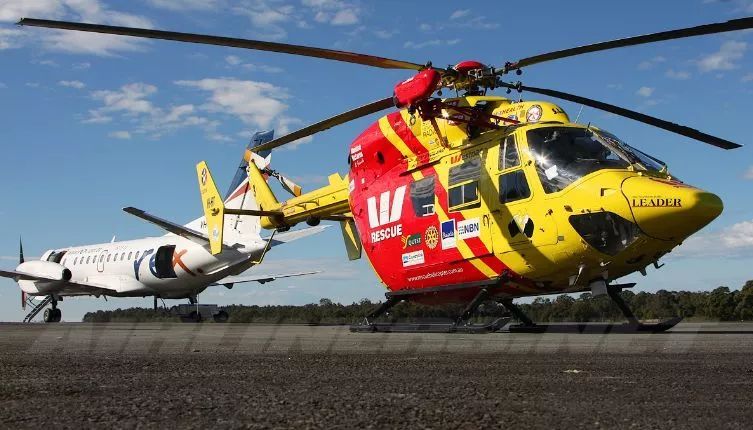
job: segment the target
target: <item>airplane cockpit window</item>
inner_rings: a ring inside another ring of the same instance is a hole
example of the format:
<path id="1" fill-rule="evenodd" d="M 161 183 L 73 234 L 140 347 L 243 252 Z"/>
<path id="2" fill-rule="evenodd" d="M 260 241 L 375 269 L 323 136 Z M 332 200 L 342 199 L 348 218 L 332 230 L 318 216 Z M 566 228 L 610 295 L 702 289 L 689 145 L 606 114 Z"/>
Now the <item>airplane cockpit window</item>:
<path id="1" fill-rule="evenodd" d="M 504 140 L 500 146 L 499 170 L 503 170 L 521 165 L 515 139 L 513 135 L 508 135 Z"/>
<path id="2" fill-rule="evenodd" d="M 410 184 L 410 196 L 414 211 L 416 216 L 421 217 L 433 215 L 435 212 L 435 176 L 434 175 L 415 181 Z"/>
<path id="3" fill-rule="evenodd" d="M 449 206 L 451 211 L 472 208 L 481 206 L 478 191 L 478 185 L 480 177 L 481 165 L 481 160 L 479 156 L 468 159 L 464 162 L 449 169 L 449 174 L 448 183 L 449 187 L 448 192 Z"/>
<path id="4" fill-rule="evenodd" d="M 606 169 L 625 169 L 632 165 L 626 156 L 608 144 L 591 130 L 578 128 L 564 127 L 547 127 L 527 131 L 528 144 L 535 162 L 536 168 L 545 192 L 550 193 L 560 191 L 582 177 L 599 170 Z"/>

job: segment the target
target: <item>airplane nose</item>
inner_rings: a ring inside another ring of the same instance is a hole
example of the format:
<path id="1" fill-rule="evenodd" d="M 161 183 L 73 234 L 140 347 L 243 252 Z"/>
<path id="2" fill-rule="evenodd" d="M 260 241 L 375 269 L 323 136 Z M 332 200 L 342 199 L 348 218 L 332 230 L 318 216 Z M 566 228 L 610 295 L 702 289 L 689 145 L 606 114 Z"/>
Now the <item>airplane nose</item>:
<path id="1" fill-rule="evenodd" d="M 623 183 L 623 191 L 629 202 L 636 223 L 645 234 L 658 239 L 681 241 L 701 229 L 721 214 L 723 209 L 723 202 L 717 195 L 675 181 L 645 177 L 635 177 L 627 180 Z"/>

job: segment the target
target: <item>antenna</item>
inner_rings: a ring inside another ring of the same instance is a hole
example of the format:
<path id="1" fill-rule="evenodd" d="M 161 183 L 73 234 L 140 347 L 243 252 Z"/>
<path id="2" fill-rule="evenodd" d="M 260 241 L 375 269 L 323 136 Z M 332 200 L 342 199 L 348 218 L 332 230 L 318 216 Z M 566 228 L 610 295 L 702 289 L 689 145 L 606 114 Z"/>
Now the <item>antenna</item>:
<path id="1" fill-rule="evenodd" d="M 578 115 L 577 115 L 575 120 L 574 123 L 577 123 L 579 118 L 580 117 L 583 110 L 584 105 L 581 105 L 579 110 Z"/>

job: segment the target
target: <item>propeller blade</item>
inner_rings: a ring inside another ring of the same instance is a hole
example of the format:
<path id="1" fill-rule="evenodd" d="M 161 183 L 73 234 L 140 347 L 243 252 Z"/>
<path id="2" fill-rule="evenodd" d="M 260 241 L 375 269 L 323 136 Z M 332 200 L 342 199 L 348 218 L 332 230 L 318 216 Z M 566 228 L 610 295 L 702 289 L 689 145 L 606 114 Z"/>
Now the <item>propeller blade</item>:
<path id="1" fill-rule="evenodd" d="M 24 18 L 19 21 L 18 25 L 50 28 L 110 34 L 193 43 L 250 49 L 313 57 L 364 65 L 387 69 L 399 69 L 420 70 L 426 67 L 421 64 L 351 52 L 273 42 L 207 35 L 138 28 L 114 26 L 28 18 Z"/>
<path id="2" fill-rule="evenodd" d="M 24 254 L 23 249 L 22 240 L 23 239 L 19 238 L 19 264 L 24 263 L 25 259 L 24 258 Z"/>
<path id="3" fill-rule="evenodd" d="M 257 152 L 273 149 L 283 145 L 314 134 L 328 129 L 334 126 L 339 125 L 388 108 L 394 107 L 394 103 L 392 97 L 388 97 L 337 115 L 303 128 L 296 131 L 253 148 L 252 151 Z"/>
<path id="4" fill-rule="evenodd" d="M 718 23 L 706 24 L 698 26 L 654 33 L 586 45 L 537 55 L 521 59 L 516 62 L 510 63 L 505 66 L 506 70 L 516 69 L 548 61 L 594 52 L 618 48 L 662 41 L 705 35 L 753 28 L 753 17 L 747 17 Z"/>
<path id="5" fill-rule="evenodd" d="M 724 139 L 701 132 L 697 130 L 624 108 L 595 100 L 559 91 L 500 82 L 499 85 L 503 87 L 522 90 L 545 95 L 581 104 L 612 113 L 644 123 L 678 134 L 724 149 L 734 149 L 743 146 Z"/>

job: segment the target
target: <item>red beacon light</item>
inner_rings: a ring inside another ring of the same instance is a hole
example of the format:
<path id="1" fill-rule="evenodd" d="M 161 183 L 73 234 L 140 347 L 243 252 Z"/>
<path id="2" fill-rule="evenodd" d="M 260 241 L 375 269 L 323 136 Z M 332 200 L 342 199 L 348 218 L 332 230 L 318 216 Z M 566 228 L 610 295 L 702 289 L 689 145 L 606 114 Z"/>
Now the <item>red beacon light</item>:
<path id="1" fill-rule="evenodd" d="M 437 88 L 441 80 L 441 74 L 432 68 L 428 68 L 418 73 L 414 76 L 397 84 L 394 88 L 393 98 L 396 107 L 400 108 L 405 107 L 414 106 L 419 102 L 428 99 Z"/>

